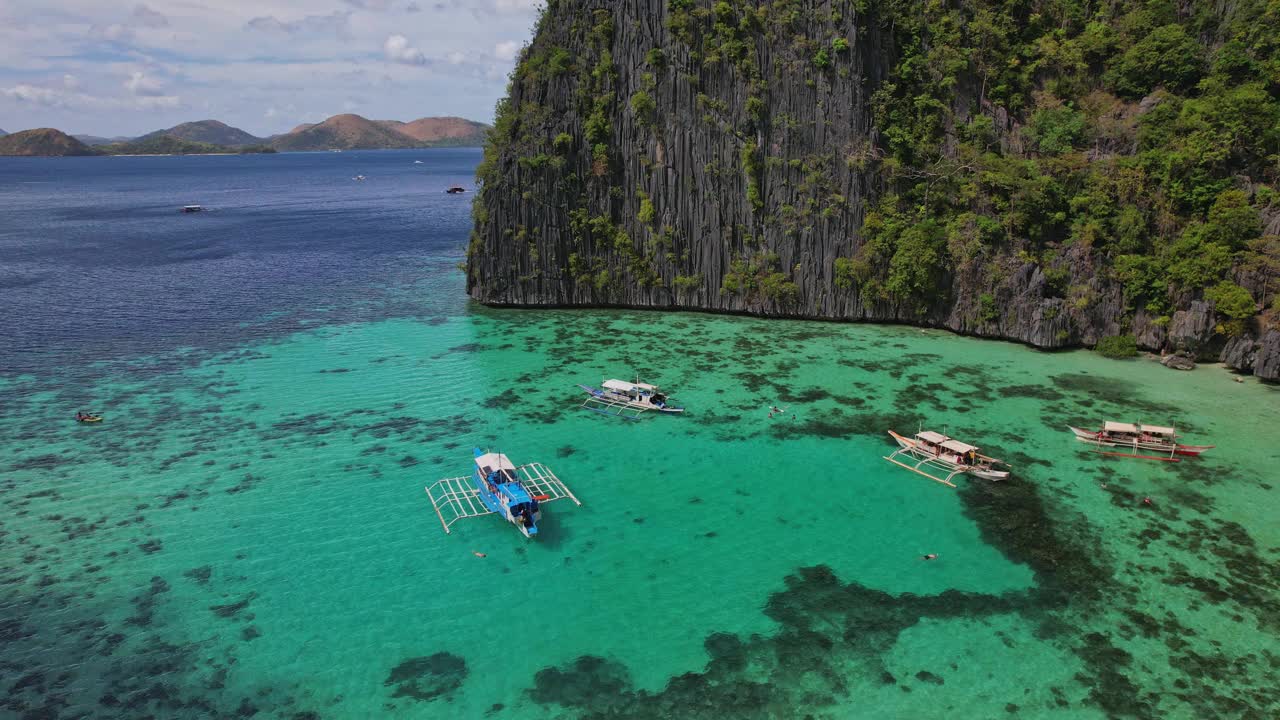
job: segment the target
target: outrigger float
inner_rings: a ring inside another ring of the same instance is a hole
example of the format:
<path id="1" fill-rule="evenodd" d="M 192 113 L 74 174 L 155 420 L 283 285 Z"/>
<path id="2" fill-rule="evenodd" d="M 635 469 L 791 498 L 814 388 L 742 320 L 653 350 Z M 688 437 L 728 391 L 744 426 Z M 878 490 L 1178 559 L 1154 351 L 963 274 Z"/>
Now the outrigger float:
<path id="1" fill-rule="evenodd" d="M 889 433 L 901 448 L 883 459 L 950 487 L 956 487 L 952 480 L 958 475 L 967 473 L 982 478 L 995 481 L 1006 479 L 1010 472 L 996 469 L 997 465 L 1008 466 L 1003 461 L 981 454 L 978 447 L 964 443 L 937 432 L 921 431 L 909 438 L 890 430 Z"/>
<path id="2" fill-rule="evenodd" d="M 577 385 L 588 395 L 580 407 L 599 413 L 631 420 L 638 419 L 644 412 L 651 411 L 667 414 L 684 413 L 684 408 L 668 406 L 668 398 L 657 386 L 644 383 L 611 379 L 603 381 L 601 390 L 585 385 Z"/>
<path id="3" fill-rule="evenodd" d="M 1103 455 L 1174 462 L 1180 462 L 1179 456 L 1198 456 L 1215 446 L 1186 445 L 1177 443 L 1178 436 L 1172 427 L 1145 425 L 1107 421 L 1101 430 L 1094 431 L 1068 426 L 1078 440 L 1096 446 L 1099 453 Z M 1103 447 L 1124 448 L 1128 451 L 1102 451 Z M 1140 451 L 1149 451 L 1156 454 L 1140 454 Z"/>
<path id="4" fill-rule="evenodd" d="M 497 513 L 513 524 L 527 537 L 531 538 L 539 532 L 537 524 L 541 517 L 541 504 L 564 498 L 571 499 L 578 507 L 582 504 L 552 471 L 539 463 L 514 466 L 505 454 L 485 452 L 477 448 L 474 452 L 475 468 L 471 476 L 442 479 L 425 488 L 446 533 L 451 533 L 450 527 L 460 519 Z M 449 519 L 444 518 L 445 513 L 452 514 Z"/>

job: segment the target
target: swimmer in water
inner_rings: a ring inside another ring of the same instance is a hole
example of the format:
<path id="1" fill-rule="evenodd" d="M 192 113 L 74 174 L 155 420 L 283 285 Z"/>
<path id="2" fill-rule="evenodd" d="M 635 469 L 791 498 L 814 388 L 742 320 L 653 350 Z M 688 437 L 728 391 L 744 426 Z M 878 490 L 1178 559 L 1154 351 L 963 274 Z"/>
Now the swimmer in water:
<path id="1" fill-rule="evenodd" d="M 487 557 L 485 553 L 482 553 L 477 551 L 473 551 L 473 555 L 474 555 L 479 558 L 483 558 Z"/>
<path id="2" fill-rule="evenodd" d="M 934 553 L 930 553 L 922 556 L 922 560 L 934 560 L 938 558 L 938 554 Z"/>

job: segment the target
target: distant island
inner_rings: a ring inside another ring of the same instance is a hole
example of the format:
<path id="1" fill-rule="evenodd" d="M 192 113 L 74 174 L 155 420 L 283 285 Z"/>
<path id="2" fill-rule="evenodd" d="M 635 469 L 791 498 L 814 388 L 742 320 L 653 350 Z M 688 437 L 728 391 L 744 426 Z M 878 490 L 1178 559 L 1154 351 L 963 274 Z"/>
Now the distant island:
<path id="1" fill-rule="evenodd" d="M 134 138 L 85 135 L 72 136 L 54 128 L 40 128 L 9 134 L 0 131 L 0 155 L 21 156 L 158 155 L 269 153 L 273 152 L 482 146 L 491 126 L 457 117 L 428 117 L 406 122 L 391 120 L 374 121 L 354 114 L 332 116 L 321 123 L 299 125 L 287 133 L 266 137 L 259 137 L 216 120 L 189 122 Z"/>
<path id="2" fill-rule="evenodd" d="M 0 138 L 0 155 L 21 156 L 81 156 L 98 154 L 94 149 L 56 129 L 48 128 L 37 128 L 6 135 Z"/>

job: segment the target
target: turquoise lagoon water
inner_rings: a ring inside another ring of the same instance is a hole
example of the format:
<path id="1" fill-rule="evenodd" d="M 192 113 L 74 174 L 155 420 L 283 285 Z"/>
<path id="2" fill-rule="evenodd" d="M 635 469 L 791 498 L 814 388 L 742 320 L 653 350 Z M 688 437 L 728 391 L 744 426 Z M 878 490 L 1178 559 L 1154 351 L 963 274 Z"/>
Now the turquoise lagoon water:
<path id="1" fill-rule="evenodd" d="M 1280 459 L 1280 393 L 1213 367 L 1177 374 L 1145 361 L 1112 362 L 1084 352 L 1050 354 L 928 330 L 644 312 L 492 310 L 465 301 L 454 234 L 465 222 L 465 206 L 441 210 L 446 242 L 401 248 L 348 280 L 340 301 L 296 289 L 273 310 L 244 299 L 244 317 L 196 318 L 219 329 L 91 359 L 33 349 L 0 381 L 3 569 L 4 714 L 14 717 L 548 718 L 555 717 L 1272 717 L 1278 707 L 1280 540 L 1275 466 Z M 496 517 L 463 520 L 445 535 L 423 491 L 434 479 L 468 474 L 473 445 L 549 465 L 584 502 L 547 504 L 540 538 L 530 543 Z M 887 464 L 888 431 L 923 427 L 944 429 L 1010 461 L 1015 477 L 1005 484 L 961 479 L 953 490 Z M 1192 440 L 1219 446 L 1203 459 L 1173 464 L 1102 458 L 1072 440 L 1064 426 L 1116 419 L 1174 423 Z M 579 410 L 575 383 L 636 375 L 669 388 L 688 414 L 626 422 Z M 107 414 L 101 426 L 77 426 L 68 415 L 88 405 Z"/>

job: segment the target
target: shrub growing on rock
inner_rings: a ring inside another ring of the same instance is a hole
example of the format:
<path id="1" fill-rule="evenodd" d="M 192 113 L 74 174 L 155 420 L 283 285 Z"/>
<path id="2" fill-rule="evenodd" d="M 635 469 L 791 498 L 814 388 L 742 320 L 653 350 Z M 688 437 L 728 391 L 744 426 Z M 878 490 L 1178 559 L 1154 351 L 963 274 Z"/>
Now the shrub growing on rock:
<path id="1" fill-rule="evenodd" d="M 1137 353 L 1136 339 L 1131 335 L 1121 335 L 1119 336 L 1111 336 L 1102 338 L 1096 345 L 1096 351 L 1105 357 L 1118 359 L 1135 357 Z"/>

